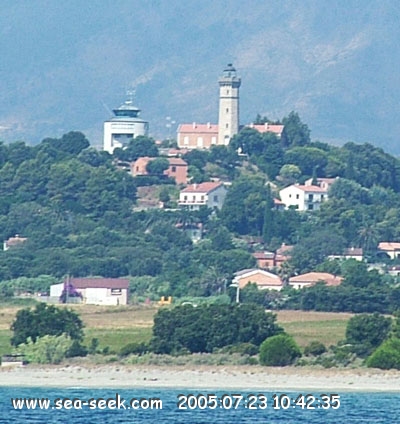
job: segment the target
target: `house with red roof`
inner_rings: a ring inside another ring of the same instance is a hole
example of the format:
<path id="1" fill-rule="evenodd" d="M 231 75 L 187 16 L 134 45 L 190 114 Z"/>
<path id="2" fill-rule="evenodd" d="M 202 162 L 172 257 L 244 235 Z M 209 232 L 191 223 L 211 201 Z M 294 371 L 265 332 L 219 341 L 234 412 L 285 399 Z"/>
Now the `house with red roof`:
<path id="1" fill-rule="evenodd" d="M 205 206 L 214 209 L 214 208 L 221 209 L 227 193 L 227 190 L 222 182 L 206 182 L 198 184 L 192 184 L 180 191 L 179 206 L 187 208 L 190 210 L 198 210 L 200 207 Z"/>
<path id="2" fill-rule="evenodd" d="M 281 137 L 284 127 L 284 125 L 280 124 L 272 124 L 268 123 L 260 124 L 254 124 L 252 123 L 248 125 L 245 126 L 256 130 L 261 134 L 266 133 L 272 133 L 276 135 L 279 139 Z"/>
<path id="3" fill-rule="evenodd" d="M 286 209 L 291 208 L 297 209 L 299 211 L 307 211 L 318 210 L 322 202 L 328 199 L 328 189 L 315 185 L 305 185 L 295 184 L 280 190 L 280 197 L 282 201 L 285 205 Z"/>
<path id="4" fill-rule="evenodd" d="M 174 178 L 177 184 L 186 184 L 188 177 L 188 165 L 186 161 L 179 157 L 170 157 L 166 158 L 169 164 L 169 168 L 164 171 L 164 175 L 169 177 Z M 132 176 L 139 176 L 148 175 L 147 167 L 148 163 L 157 158 L 151 157 L 139 157 L 137 160 L 131 163 L 131 172 Z"/>
<path id="5" fill-rule="evenodd" d="M 380 242 L 378 245 L 378 250 L 384 252 L 393 260 L 397 258 L 400 258 L 400 242 Z"/>
<path id="6" fill-rule="evenodd" d="M 329 286 L 336 286 L 340 285 L 343 279 L 342 278 L 329 273 L 319 272 L 311 272 L 299 275 L 289 278 L 289 285 L 295 289 L 299 289 L 317 284 L 318 282 L 322 282 Z"/>
<path id="7" fill-rule="evenodd" d="M 188 149 L 209 149 L 213 145 L 217 145 L 218 137 L 218 125 L 209 123 L 205 124 L 199 124 L 195 122 L 191 124 L 179 124 L 177 132 L 177 143 L 179 148 Z"/>
<path id="8" fill-rule="evenodd" d="M 260 289 L 264 289 L 280 291 L 283 287 L 283 283 L 280 277 L 277 275 L 262 269 L 253 268 L 251 269 L 246 269 L 236 272 L 233 280 L 231 285 L 238 286 L 240 290 L 246 286 L 246 285 L 251 283 L 255 284 Z"/>

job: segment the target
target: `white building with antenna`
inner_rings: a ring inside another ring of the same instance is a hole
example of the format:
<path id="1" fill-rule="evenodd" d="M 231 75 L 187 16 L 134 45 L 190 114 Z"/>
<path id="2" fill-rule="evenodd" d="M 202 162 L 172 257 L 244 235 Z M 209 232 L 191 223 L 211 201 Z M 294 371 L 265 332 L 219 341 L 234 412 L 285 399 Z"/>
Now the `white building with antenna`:
<path id="1" fill-rule="evenodd" d="M 140 117 L 140 109 L 133 105 L 134 90 L 127 91 L 128 98 L 121 106 L 113 110 L 114 115 L 115 116 L 104 122 L 104 131 L 103 150 L 112 154 L 115 148 L 122 148 L 128 145 L 129 141 L 139 136 L 147 136 L 149 129 L 149 123 Z"/>

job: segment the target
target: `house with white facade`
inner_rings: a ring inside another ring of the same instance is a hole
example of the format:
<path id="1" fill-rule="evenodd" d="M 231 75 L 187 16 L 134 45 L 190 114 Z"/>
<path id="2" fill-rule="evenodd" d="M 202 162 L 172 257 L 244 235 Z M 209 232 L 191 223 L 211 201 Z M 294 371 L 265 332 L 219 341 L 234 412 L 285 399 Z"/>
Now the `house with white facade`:
<path id="1" fill-rule="evenodd" d="M 285 205 L 286 209 L 291 208 L 297 209 L 299 211 L 307 211 L 318 210 L 322 202 L 328 199 L 328 189 L 319 186 L 313 185 L 303 185 L 295 184 L 280 190 L 280 197 L 282 201 Z"/>
<path id="2" fill-rule="evenodd" d="M 246 269 L 236 272 L 234 278 L 232 282 L 232 286 L 238 287 L 242 289 L 248 284 L 254 283 L 260 289 L 264 289 L 280 291 L 283 287 L 283 283 L 280 277 L 277 275 L 262 269 L 253 268 L 251 269 Z"/>
<path id="3" fill-rule="evenodd" d="M 56 301 L 60 299 L 66 290 L 79 293 L 82 303 L 98 305 L 128 305 L 129 285 L 129 280 L 125 278 L 91 278 L 71 278 L 59 284 L 51 285 L 50 290 L 50 299 Z"/>
<path id="4" fill-rule="evenodd" d="M 392 260 L 400 258 L 400 242 L 380 242 L 378 245 L 378 250 L 382 252 L 385 252 Z"/>
<path id="5" fill-rule="evenodd" d="M 221 182 L 205 182 L 198 184 L 192 184 L 180 191 L 179 206 L 187 208 L 190 210 L 198 210 L 202 206 L 206 206 L 213 209 L 216 208 L 221 209 L 227 193 L 227 190 Z"/>

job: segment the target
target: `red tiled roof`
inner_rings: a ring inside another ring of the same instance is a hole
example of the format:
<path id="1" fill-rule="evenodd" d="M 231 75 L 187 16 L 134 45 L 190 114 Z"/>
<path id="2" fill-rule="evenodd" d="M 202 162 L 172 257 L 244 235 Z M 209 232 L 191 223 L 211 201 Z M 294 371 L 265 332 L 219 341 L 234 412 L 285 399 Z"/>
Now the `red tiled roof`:
<path id="1" fill-rule="evenodd" d="M 276 255 L 272 252 L 255 252 L 251 255 L 256 259 L 258 260 L 273 259 L 275 256 Z"/>
<path id="2" fill-rule="evenodd" d="M 391 251 L 400 250 L 400 242 L 380 242 L 378 246 L 378 249 L 387 251 Z"/>
<path id="3" fill-rule="evenodd" d="M 308 185 L 297 185 L 297 184 L 293 186 L 296 187 L 305 192 L 312 192 L 327 193 L 327 190 L 322 188 L 318 186 L 312 185 L 306 186 Z"/>
<path id="4" fill-rule="evenodd" d="M 284 203 L 279 199 L 275 198 L 273 199 L 274 205 L 284 205 Z"/>
<path id="5" fill-rule="evenodd" d="M 121 289 L 129 289 L 129 280 L 122 278 L 70 278 L 70 282 L 76 289 L 95 288 L 100 288 Z"/>
<path id="6" fill-rule="evenodd" d="M 218 134 L 218 125 L 216 124 L 203 124 L 193 123 L 191 124 L 180 124 L 178 128 L 178 133 L 203 133 Z"/>
<path id="7" fill-rule="evenodd" d="M 261 133 L 271 132 L 276 134 L 280 136 L 281 135 L 284 128 L 284 125 L 276 124 L 272 124 L 267 123 L 263 124 L 250 124 L 246 126 L 253 129 L 254 129 Z"/>
<path id="8" fill-rule="evenodd" d="M 289 283 L 310 283 L 314 284 L 320 281 L 324 281 L 329 286 L 335 286 L 340 285 L 342 281 L 342 277 L 335 276 L 329 273 L 317 272 L 311 272 L 304 274 L 300 275 L 289 278 Z"/>
<path id="9" fill-rule="evenodd" d="M 169 165 L 172 166 L 187 166 L 187 162 L 185 161 L 181 158 L 177 157 L 178 158 L 168 158 Z"/>
<path id="10" fill-rule="evenodd" d="M 282 244 L 281 247 L 276 250 L 276 254 L 278 255 L 287 256 L 289 252 L 293 249 L 293 246 L 291 245 Z"/>
<path id="11" fill-rule="evenodd" d="M 223 185 L 222 183 L 218 182 L 203 182 L 205 183 L 196 184 L 192 184 L 187 187 L 180 192 L 186 193 L 190 192 L 191 193 L 208 193 Z"/>

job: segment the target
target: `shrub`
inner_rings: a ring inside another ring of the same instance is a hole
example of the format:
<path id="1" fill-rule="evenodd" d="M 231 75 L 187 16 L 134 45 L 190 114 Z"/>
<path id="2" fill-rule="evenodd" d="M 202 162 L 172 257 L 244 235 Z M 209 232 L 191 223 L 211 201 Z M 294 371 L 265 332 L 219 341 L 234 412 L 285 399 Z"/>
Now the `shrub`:
<path id="1" fill-rule="evenodd" d="M 64 334 L 60 336 L 52 336 L 48 335 L 37 338 L 36 342 L 33 342 L 32 339 L 28 339 L 27 343 L 18 346 L 18 352 L 25 355 L 25 359 L 29 362 L 44 364 L 59 364 L 66 356 L 73 343 L 73 341 L 66 335 Z"/>
<path id="2" fill-rule="evenodd" d="M 300 349 L 292 337 L 285 333 L 283 333 L 268 338 L 260 345 L 260 354 L 259 356 L 260 364 L 270 366 L 285 366 L 293 364 L 297 358 L 301 357 Z"/>
<path id="3" fill-rule="evenodd" d="M 385 341 L 382 345 L 378 347 L 374 353 L 367 358 L 366 363 L 367 366 L 372 368 L 389 369 L 400 369 L 400 339 L 394 337 Z"/>
<path id="4" fill-rule="evenodd" d="M 253 356 L 258 354 L 259 350 L 259 348 L 255 345 L 251 343 L 241 343 L 233 345 L 228 345 L 220 349 L 217 349 L 217 353 L 232 353 L 230 354 L 237 353 L 243 355 Z"/>
<path id="5" fill-rule="evenodd" d="M 89 350 L 78 341 L 74 339 L 71 346 L 66 353 L 66 357 L 70 358 L 73 357 L 83 357 L 87 356 Z"/>
<path id="6" fill-rule="evenodd" d="M 142 343 L 137 343 L 133 342 L 126 345 L 121 348 L 119 354 L 122 358 L 131 354 L 141 355 L 147 352 L 148 352 L 149 348 L 148 347 L 145 343 L 141 342 Z"/>
<path id="7" fill-rule="evenodd" d="M 327 350 L 324 344 L 318 341 L 313 341 L 308 345 L 306 346 L 304 350 L 304 354 L 307 356 L 311 355 L 316 356 L 318 356 L 326 352 Z"/>
<path id="8" fill-rule="evenodd" d="M 362 314 L 352 317 L 347 324 L 346 333 L 346 343 L 353 345 L 352 350 L 353 352 L 362 357 L 367 356 L 387 338 L 391 329 L 392 322 L 391 318 L 387 318 L 377 313 L 372 314 Z"/>

